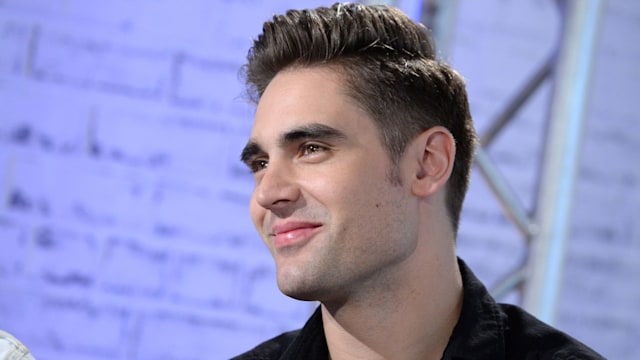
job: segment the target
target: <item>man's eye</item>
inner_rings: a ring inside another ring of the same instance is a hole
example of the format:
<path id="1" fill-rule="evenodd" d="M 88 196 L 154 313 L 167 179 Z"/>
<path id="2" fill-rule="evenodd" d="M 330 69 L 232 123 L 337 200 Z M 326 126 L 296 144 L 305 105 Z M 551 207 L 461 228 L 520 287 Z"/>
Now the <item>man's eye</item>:
<path id="1" fill-rule="evenodd" d="M 302 148 L 302 154 L 304 155 L 308 155 L 321 151 L 325 150 L 326 148 L 320 145 L 314 144 L 304 144 Z"/>
<path id="2" fill-rule="evenodd" d="M 262 170 L 268 166 L 268 161 L 267 161 L 263 159 L 258 159 L 251 162 L 249 167 L 252 172 L 255 173 L 261 170 Z"/>

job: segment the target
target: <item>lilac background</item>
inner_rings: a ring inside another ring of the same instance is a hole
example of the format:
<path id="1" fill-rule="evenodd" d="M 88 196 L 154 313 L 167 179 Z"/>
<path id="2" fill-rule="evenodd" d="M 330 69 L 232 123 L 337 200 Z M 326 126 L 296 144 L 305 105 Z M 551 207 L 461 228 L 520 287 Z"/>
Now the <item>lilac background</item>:
<path id="1" fill-rule="evenodd" d="M 276 291 L 272 261 L 251 226 L 246 208 L 253 181 L 237 159 L 252 123 L 252 108 L 243 99 L 237 73 L 252 39 L 270 15 L 289 8 L 331 3 L 324 1 L 194 0 L 84 1 L 0 0 L 0 327 L 21 339 L 41 359 L 171 359 L 228 358 L 270 336 L 301 325 L 314 305 L 289 300 Z M 637 111 L 640 53 L 640 2 L 610 0 L 605 7 L 588 114 L 588 122 L 557 325 L 612 359 L 640 358 L 640 161 L 640 117 Z M 559 33 L 559 18 L 553 0 L 460 0 L 450 61 L 467 79 L 474 119 L 480 132 L 547 55 Z M 479 176 L 474 176 L 462 220 L 458 251 L 489 286 L 524 257 L 525 247 Z M 489 152 L 527 205 L 532 201 L 549 89 L 547 84 L 496 142 Z"/>

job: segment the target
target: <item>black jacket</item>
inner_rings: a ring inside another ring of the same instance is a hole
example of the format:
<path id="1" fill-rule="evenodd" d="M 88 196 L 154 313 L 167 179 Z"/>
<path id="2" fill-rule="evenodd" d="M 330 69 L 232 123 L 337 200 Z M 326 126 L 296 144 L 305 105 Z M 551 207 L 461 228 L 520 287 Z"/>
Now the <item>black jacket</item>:
<path id="1" fill-rule="evenodd" d="M 484 287 L 462 260 L 459 260 L 464 290 L 464 299 L 460 317 L 456 325 L 442 358 L 444 360 L 530 360 L 537 359 L 552 360 L 605 359 L 580 342 L 540 321 L 517 306 L 496 303 Z M 257 360 L 283 359 L 328 360 L 328 351 L 322 323 L 322 317 L 319 307 L 302 329 L 286 333 L 265 342 L 244 354 L 237 356 L 232 360 Z"/>

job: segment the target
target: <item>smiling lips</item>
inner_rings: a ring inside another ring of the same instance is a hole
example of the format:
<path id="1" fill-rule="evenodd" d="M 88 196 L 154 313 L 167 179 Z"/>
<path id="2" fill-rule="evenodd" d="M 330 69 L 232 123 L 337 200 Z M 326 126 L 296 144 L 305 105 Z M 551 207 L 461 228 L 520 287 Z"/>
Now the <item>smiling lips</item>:
<path id="1" fill-rule="evenodd" d="M 274 226 L 271 234 L 274 238 L 274 245 L 276 249 L 292 246 L 296 246 L 301 245 L 310 239 L 317 231 L 321 225 L 316 223 L 304 222 L 290 222 L 280 225 Z"/>

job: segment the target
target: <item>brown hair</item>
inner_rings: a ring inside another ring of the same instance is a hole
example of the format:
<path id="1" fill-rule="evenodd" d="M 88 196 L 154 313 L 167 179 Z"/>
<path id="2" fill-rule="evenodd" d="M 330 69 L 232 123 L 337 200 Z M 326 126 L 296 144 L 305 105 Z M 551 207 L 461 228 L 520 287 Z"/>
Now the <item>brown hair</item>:
<path id="1" fill-rule="evenodd" d="M 330 7 L 302 10 L 289 10 L 283 15 L 277 15 L 264 24 L 263 32 L 255 41 L 247 56 L 248 63 L 243 68 L 249 95 L 256 103 L 278 71 L 294 66 L 336 65 L 346 77 L 346 84 L 349 95 L 371 115 L 380 130 L 381 138 L 395 164 L 400 158 L 409 142 L 422 132 L 439 124 L 450 131 L 456 142 L 456 154 L 453 171 L 447 187 L 447 207 L 454 231 L 457 231 L 462 204 L 468 187 L 470 170 L 476 138 L 472 123 L 464 82 L 460 75 L 448 66 L 435 58 L 435 52 L 427 28 L 414 22 L 397 9 L 382 5 L 345 4 L 337 3 Z"/>

